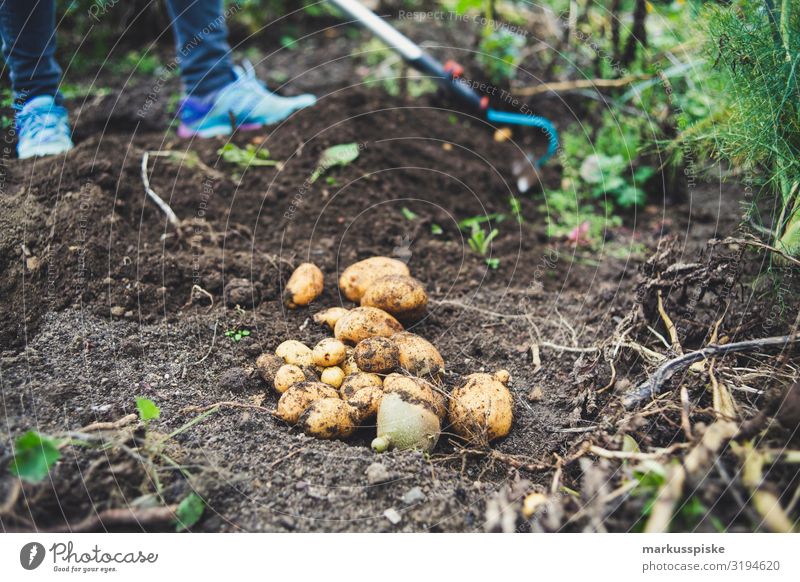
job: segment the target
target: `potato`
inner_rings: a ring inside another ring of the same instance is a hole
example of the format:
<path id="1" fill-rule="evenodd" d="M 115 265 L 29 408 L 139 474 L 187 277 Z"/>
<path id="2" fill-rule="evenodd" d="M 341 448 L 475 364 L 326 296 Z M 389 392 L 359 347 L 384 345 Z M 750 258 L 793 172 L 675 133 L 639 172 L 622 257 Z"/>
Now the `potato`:
<path id="1" fill-rule="evenodd" d="M 279 368 L 285 364 L 282 358 L 274 354 L 268 353 L 263 353 L 256 359 L 256 368 L 263 379 L 266 382 L 270 385 L 273 385 L 275 376 Z"/>
<path id="2" fill-rule="evenodd" d="M 397 346 L 399 351 L 399 367 L 414 376 L 439 378 L 445 371 L 444 361 L 438 350 L 424 338 L 409 332 L 401 332 L 390 337 Z"/>
<path id="3" fill-rule="evenodd" d="M 322 382 L 338 389 L 342 385 L 345 375 L 341 368 L 335 366 L 324 368 L 320 378 Z"/>
<path id="4" fill-rule="evenodd" d="M 286 422 L 291 424 L 295 424 L 301 415 L 310 404 L 315 401 L 324 398 L 338 398 L 338 393 L 335 389 L 328 385 L 320 382 L 307 382 L 309 381 L 295 384 L 282 394 L 278 402 L 277 409 L 275 415 Z"/>
<path id="5" fill-rule="evenodd" d="M 434 448 L 438 440 L 441 429 L 440 419 L 429 407 L 401 392 L 396 392 L 383 395 L 377 415 L 377 438 L 373 440 L 371 445 L 374 451 L 380 453 L 392 448 L 401 450 L 412 449 L 418 449 L 428 453 Z"/>
<path id="6" fill-rule="evenodd" d="M 383 337 L 372 337 L 360 341 L 356 346 L 354 352 L 354 359 L 359 369 L 368 372 L 381 374 L 390 372 L 399 366 L 399 351 L 397 346 L 390 339 Z"/>
<path id="7" fill-rule="evenodd" d="M 428 301 L 428 296 L 422 283 L 413 277 L 402 275 L 389 275 L 375 280 L 369 285 L 361 298 L 360 305 L 375 307 L 383 310 L 404 322 L 415 322 L 421 319 L 426 312 Z"/>
<path id="8" fill-rule="evenodd" d="M 389 275 L 402 275 L 409 276 L 410 272 L 406 264 L 399 260 L 387 257 L 375 256 L 355 263 L 346 268 L 342 273 L 339 280 L 339 288 L 348 300 L 355 302 L 359 302 L 370 284 L 377 279 Z"/>
<path id="9" fill-rule="evenodd" d="M 380 309 L 369 307 L 358 307 L 350 311 L 339 319 L 334 328 L 334 334 L 336 338 L 346 343 L 355 344 L 369 337 L 379 336 L 388 337 L 403 330 L 402 325 L 393 317 Z"/>
<path id="10" fill-rule="evenodd" d="M 451 395 L 449 420 L 455 433 L 467 440 L 477 444 L 485 444 L 492 440 L 506 436 L 510 431 L 513 420 L 513 401 L 511 393 L 496 376 L 486 373 L 477 373 L 466 376 L 465 383 L 454 389 Z M 499 374 L 500 379 L 507 376 L 507 374 Z"/>
<path id="11" fill-rule="evenodd" d="M 300 306 L 305 306 L 309 304 L 322 293 L 324 286 L 324 276 L 321 270 L 315 265 L 311 263 L 303 263 L 297 267 L 290 277 L 286 285 L 284 296 L 286 304 L 289 308 L 294 309 Z"/>
<path id="12" fill-rule="evenodd" d="M 372 386 L 368 386 L 352 394 L 346 401 L 355 411 L 354 417 L 359 424 L 365 421 L 375 417 L 378 411 L 384 393 L 380 387 Z"/>
<path id="13" fill-rule="evenodd" d="M 345 402 L 337 398 L 324 398 L 315 401 L 303 412 L 298 421 L 298 426 L 308 435 L 323 439 L 345 438 L 351 435 L 356 427 L 354 416 L 354 410 Z"/>
<path id="14" fill-rule="evenodd" d="M 447 414 L 447 406 L 445 396 L 430 383 L 420 378 L 406 376 L 396 373 L 388 375 L 384 380 L 383 389 L 385 393 L 402 393 L 407 400 L 424 403 L 441 419 Z"/>
<path id="15" fill-rule="evenodd" d="M 276 355 L 282 358 L 285 363 L 300 366 L 308 366 L 312 365 L 312 350 L 304 344 L 296 340 L 288 340 L 281 343 L 276 349 Z"/>
<path id="16" fill-rule="evenodd" d="M 340 365 L 340 366 L 347 376 L 348 375 L 357 373 L 361 371 L 358 367 L 355 361 L 354 356 L 354 350 L 351 346 L 347 346 L 347 355 L 344 361 Z"/>
<path id="17" fill-rule="evenodd" d="M 342 316 L 348 312 L 348 309 L 340 307 L 331 307 L 320 312 L 314 315 L 313 319 L 316 323 L 325 324 L 332 330 L 334 329 L 336 323 Z"/>
<path id="18" fill-rule="evenodd" d="M 371 387 L 383 388 L 383 381 L 380 376 L 371 373 L 360 372 L 346 376 L 340 388 L 340 391 L 343 399 L 347 400 L 359 391 Z"/>
<path id="19" fill-rule="evenodd" d="M 318 343 L 312 350 L 312 360 L 315 365 L 322 367 L 336 366 L 343 362 L 346 358 L 347 352 L 345 344 L 334 338 L 325 338 Z"/>
<path id="20" fill-rule="evenodd" d="M 305 373 L 300 367 L 292 364 L 285 364 L 276 372 L 274 379 L 274 387 L 277 392 L 282 394 L 293 385 L 307 380 Z"/>

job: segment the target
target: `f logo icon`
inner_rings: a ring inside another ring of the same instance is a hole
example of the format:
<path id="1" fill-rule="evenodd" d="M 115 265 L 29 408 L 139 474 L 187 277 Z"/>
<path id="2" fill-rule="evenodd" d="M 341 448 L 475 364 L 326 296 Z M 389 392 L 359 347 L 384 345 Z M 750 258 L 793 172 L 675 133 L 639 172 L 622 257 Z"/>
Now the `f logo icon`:
<path id="1" fill-rule="evenodd" d="M 43 545 L 37 542 L 30 542 L 23 546 L 20 552 L 20 562 L 23 568 L 27 570 L 33 570 L 40 566 L 45 557 L 45 549 Z"/>

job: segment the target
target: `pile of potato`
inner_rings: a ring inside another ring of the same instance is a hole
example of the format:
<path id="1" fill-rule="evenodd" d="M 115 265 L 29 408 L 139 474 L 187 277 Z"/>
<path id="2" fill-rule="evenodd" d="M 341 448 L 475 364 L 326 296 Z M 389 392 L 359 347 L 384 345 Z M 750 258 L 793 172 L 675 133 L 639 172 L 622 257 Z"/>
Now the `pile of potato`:
<path id="1" fill-rule="evenodd" d="M 381 452 L 392 448 L 430 451 L 436 445 L 444 422 L 448 422 L 454 433 L 470 442 L 484 444 L 508 434 L 513 420 L 512 398 L 507 386 L 509 372 L 471 374 L 449 394 L 444 389 L 445 363 L 437 349 L 424 338 L 404 330 L 403 324 L 419 321 L 426 314 L 428 299 L 423 283 L 412 277 L 406 263 L 387 257 L 372 257 L 345 268 L 339 280 L 339 288 L 344 297 L 360 305 L 351 309 L 332 307 L 316 314 L 313 320 L 330 328 L 335 337 L 323 339 L 312 348 L 296 340 L 286 340 L 274 352 L 260 355 L 255 364 L 263 379 L 273 386 L 280 396 L 275 415 L 287 423 L 298 426 L 308 435 L 323 439 L 348 438 L 359 425 L 375 421 L 378 435 L 372 444 L 374 450 Z M 307 305 L 321 295 L 324 283 L 322 271 L 310 262 L 297 267 L 286 285 L 285 302 L 291 308 Z"/>

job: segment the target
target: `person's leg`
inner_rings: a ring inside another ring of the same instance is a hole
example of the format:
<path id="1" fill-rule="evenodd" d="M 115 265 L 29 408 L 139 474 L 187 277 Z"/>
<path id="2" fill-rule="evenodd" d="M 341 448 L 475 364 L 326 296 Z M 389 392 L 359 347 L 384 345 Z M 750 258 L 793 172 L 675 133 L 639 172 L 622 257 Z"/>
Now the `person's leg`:
<path id="1" fill-rule="evenodd" d="M 55 13 L 54 0 L 0 0 L 0 36 L 2 36 L 2 53 L 9 70 L 9 74 L 16 100 L 21 103 L 35 97 L 45 95 L 58 98 L 58 87 L 61 77 L 61 70 L 55 59 Z"/>
<path id="2" fill-rule="evenodd" d="M 167 4 L 175 38 L 177 58 L 186 96 L 203 97 L 213 94 L 235 80 L 230 46 L 227 41 L 227 30 L 223 5 L 223 0 L 168 0 Z"/>

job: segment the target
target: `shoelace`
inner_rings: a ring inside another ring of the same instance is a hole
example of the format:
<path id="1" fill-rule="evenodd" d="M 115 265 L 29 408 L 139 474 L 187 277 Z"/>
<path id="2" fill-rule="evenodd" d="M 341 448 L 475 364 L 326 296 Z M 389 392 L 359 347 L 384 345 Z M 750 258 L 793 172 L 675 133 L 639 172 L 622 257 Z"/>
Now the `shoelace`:
<path id="1" fill-rule="evenodd" d="M 23 111 L 21 106 L 17 108 L 16 119 L 16 125 L 20 134 L 37 133 L 64 123 L 68 111 L 62 106 L 54 105 L 46 110 L 38 109 L 32 109 L 27 111 Z"/>
<path id="2" fill-rule="evenodd" d="M 242 109 L 246 111 L 256 107 L 265 94 L 270 95 L 272 94 L 267 87 L 266 84 L 259 80 L 256 76 L 255 68 L 249 60 L 244 59 L 241 64 L 234 66 L 234 73 L 236 76 L 236 83 L 238 87 L 252 90 L 242 95 L 243 105 Z"/>

